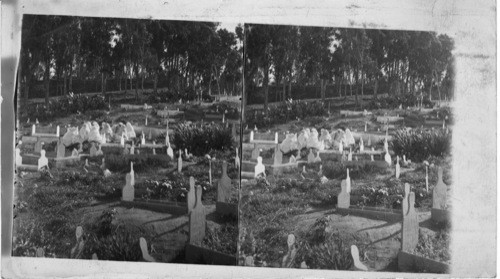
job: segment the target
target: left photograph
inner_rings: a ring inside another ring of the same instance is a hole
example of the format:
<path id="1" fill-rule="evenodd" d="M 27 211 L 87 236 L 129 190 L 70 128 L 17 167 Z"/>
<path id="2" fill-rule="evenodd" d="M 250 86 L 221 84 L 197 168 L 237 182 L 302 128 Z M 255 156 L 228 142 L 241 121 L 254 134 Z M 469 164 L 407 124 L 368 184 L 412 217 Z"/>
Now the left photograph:
<path id="1" fill-rule="evenodd" d="M 23 15 L 22 37 L 17 86 L 17 125 L 15 155 L 16 175 L 14 193 L 13 256 L 99 260 L 236 265 L 238 225 L 241 105 L 243 70 L 243 26 L 237 23 L 196 22 L 113 18 L 92 18 L 61 16 Z"/>

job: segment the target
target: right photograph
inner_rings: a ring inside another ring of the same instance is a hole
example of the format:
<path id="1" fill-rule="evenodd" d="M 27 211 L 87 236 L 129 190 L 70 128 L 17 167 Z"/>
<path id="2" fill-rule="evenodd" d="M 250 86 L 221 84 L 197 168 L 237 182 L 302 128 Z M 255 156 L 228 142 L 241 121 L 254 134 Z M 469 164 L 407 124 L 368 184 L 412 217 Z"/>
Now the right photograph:
<path id="1" fill-rule="evenodd" d="M 451 142 L 453 132 L 454 66 L 454 41 L 451 35 L 432 32 L 276 25 L 245 24 L 244 30 L 244 85 L 242 119 L 241 186 L 238 253 L 239 265 L 263 267 L 403 272 L 450 273 L 450 254 L 451 223 L 451 195 L 453 188 Z"/>

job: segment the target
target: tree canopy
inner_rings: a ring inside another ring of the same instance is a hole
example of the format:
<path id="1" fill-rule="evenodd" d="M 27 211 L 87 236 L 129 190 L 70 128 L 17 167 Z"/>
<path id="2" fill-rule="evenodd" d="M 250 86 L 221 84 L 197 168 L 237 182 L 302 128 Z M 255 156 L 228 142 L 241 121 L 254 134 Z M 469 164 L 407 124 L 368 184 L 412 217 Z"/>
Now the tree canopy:
<path id="1" fill-rule="evenodd" d="M 238 94 L 242 73 L 242 27 L 238 26 L 235 30 L 220 29 L 218 23 L 204 22 L 167 21 L 136 19 L 67 17 L 62 16 L 25 15 L 23 19 L 22 45 L 20 71 L 21 89 L 23 98 L 37 97 L 43 93 L 47 103 L 50 96 L 83 92 L 101 91 L 103 94 L 111 90 L 135 90 L 137 96 L 139 90 L 144 89 L 144 83 L 156 93 L 159 85 L 180 94 L 197 91 L 221 94 L 225 93 Z"/>
<path id="2" fill-rule="evenodd" d="M 246 76 L 249 99 L 256 94 L 264 94 L 264 103 L 267 108 L 269 96 L 269 86 L 282 86 L 282 93 L 276 93 L 276 98 L 282 100 L 292 97 L 292 83 L 297 86 L 313 86 L 319 88 L 319 96 L 309 96 L 309 98 L 320 97 L 325 100 L 327 86 L 333 87 L 338 96 L 354 95 L 358 103 L 358 95 L 372 94 L 377 95 L 383 87 L 383 93 L 424 95 L 431 98 L 437 94 L 440 98 L 451 97 L 453 78 L 453 40 L 446 35 L 432 32 L 339 28 L 267 25 L 250 24 L 246 26 Z"/>

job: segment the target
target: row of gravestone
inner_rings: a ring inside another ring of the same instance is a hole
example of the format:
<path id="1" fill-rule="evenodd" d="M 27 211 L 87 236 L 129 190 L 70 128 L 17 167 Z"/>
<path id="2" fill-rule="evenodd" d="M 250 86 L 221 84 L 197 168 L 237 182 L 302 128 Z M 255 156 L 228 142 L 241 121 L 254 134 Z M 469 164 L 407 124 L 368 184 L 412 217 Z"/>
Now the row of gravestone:
<path id="1" fill-rule="evenodd" d="M 221 177 L 218 182 L 217 195 L 217 202 L 222 202 L 227 203 L 230 197 L 231 185 L 231 180 L 227 174 L 227 162 L 223 160 L 222 167 L 222 173 Z M 122 190 L 122 201 L 134 201 L 135 197 L 135 175 L 133 167 L 133 162 L 131 162 L 131 168 L 130 172 L 126 174 L 126 184 Z M 188 213 L 191 212 L 196 205 L 196 199 L 195 199 L 198 195 L 198 186 L 195 187 L 194 177 L 190 177 L 189 184 L 189 190 L 187 196 L 187 207 Z M 199 192 L 199 195 L 201 199 L 201 192 Z"/>
<path id="2" fill-rule="evenodd" d="M 402 206 L 403 227 L 402 228 L 402 251 L 409 252 L 413 251 L 416 247 L 418 240 L 418 222 L 417 215 L 414 208 L 415 200 L 415 194 L 410 191 L 410 185 L 406 182 L 404 192 L 404 196 Z M 433 190 L 432 199 L 432 210 L 436 210 L 441 211 L 446 210 L 447 188 L 442 179 L 443 175 L 443 169 L 438 167 L 438 181 Z M 349 175 L 349 171 L 347 168 L 347 178 L 341 181 L 341 191 L 338 196 L 337 208 L 350 209 L 350 203 L 351 181 Z M 443 220 L 436 220 L 433 215 L 431 218 L 437 221 L 445 221 Z"/>

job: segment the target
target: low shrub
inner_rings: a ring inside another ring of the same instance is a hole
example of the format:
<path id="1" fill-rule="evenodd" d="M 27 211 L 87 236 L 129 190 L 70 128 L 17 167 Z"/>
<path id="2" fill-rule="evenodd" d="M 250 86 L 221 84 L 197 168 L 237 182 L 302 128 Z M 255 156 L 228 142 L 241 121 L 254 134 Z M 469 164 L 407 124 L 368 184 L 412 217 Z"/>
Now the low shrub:
<path id="1" fill-rule="evenodd" d="M 203 156 L 213 150 L 231 150 L 233 142 L 232 140 L 231 129 L 217 123 L 204 124 L 200 126 L 184 123 L 177 126 L 173 135 L 172 142 L 176 148 L 184 150 L 186 147 L 194 156 Z"/>
<path id="2" fill-rule="evenodd" d="M 226 223 L 218 227 L 207 227 L 206 231 L 206 235 L 203 241 L 202 245 L 207 248 L 223 253 L 233 255 L 237 255 L 237 248 L 238 232 L 239 232 L 237 223 L 233 224 L 231 223 Z"/>
<path id="3" fill-rule="evenodd" d="M 404 192 L 404 181 L 390 179 L 380 184 L 363 185 L 351 190 L 351 195 L 361 197 L 361 200 L 356 204 L 359 206 L 364 206 L 383 207 L 393 209 L 401 209 Z M 419 208 L 429 204 L 429 200 L 431 199 L 432 191 L 427 192 L 425 188 L 425 183 L 422 185 L 410 185 L 410 191 L 415 192 L 415 207 Z"/>
<path id="4" fill-rule="evenodd" d="M 410 130 L 399 130 L 395 132 L 391 144 L 394 151 L 399 156 L 405 155 L 413 161 L 418 162 L 425 160 L 430 156 L 442 157 L 446 155 L 450 154 L 451 142 L 451 133 L 447 133 L 440 129 L 430 130 L 412 129 Z"/>
<path id="5" fill-rule="evenodd" d="M 99 217 L 94 222 L 87 224 L 84 228 L 84 235 L 85 245 L 83 249 L 83 259 L 90 259 L 94 253 L 97 255 L 100 260 L 131 261 L 140 261 L 142 258 L 142 253 L 139 244 L 139 238 L 143 235 L 138 228 L 130 228 L 113 224 L 113 222 L 116 212 L 114 209 L 103 211 Z"/>
<path id="6" fill-rule="evenodd" d="M 449 263 L 450 261 L 450 253 L 449 249 L 450 241 L 450 234 L 447 229 L 443 229 L 439 231 L 434 235 L 419 232 L 419 240 L 417 246 L 415 250 L 415 254 L 434 260 L 442 262 Z"/>
<path id="7" fill-rule="evenodd" d="M 304 261 L 308 268 L 315 269 L 344 270 L 348 270 L 352 268 L 353 264 L 353 260 L 351 254 L 350 241 L 346 239 L 347 237 L 343 236 L 338 232 L 324 236 L 324 241 L 320 243 L 309 242 L 305 241 L 299 246 L 295 260 L 292 266 L 293 267 L 299 268 Z"/>

